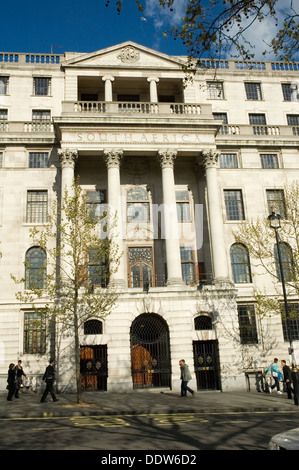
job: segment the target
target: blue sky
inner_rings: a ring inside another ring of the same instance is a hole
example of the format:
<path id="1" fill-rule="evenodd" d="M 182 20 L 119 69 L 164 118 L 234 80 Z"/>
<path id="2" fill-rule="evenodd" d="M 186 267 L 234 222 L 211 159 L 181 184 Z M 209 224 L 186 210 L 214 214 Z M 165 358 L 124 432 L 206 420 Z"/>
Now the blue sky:
<path id="1" fill-rule="evenodd" d="M 125 0 L 122 13 L 118 16 L 115 5 L 115 0 L 111 0 L 109 7 L 105 6 L 107 0 L 53 0 L 49 2 L 29 0 L 10 0 L 2 3 L 1 8 L 1 32 L 0 51 L 5 52 L 15 52 L 50 53 L 53 45 L 55 53 L 62 53 L 66 51 L 79 52 L 91 52 L 130 40 L 142 45 L 146 46 L 167 54 L 180 55 L 186 55 L 186 50 L 183 44 L 171 38 L 165 39 L 162 34 L 169 26 L 166 21 L 163 25 L 156 20 L 162 19 L 162 12 L 152 16 L 153 10 L 147 10 L 150 6 L 150 0 L 143 14 L 139 13 L 135 0 Z M 173 22 L 177 15 L 168 16 Z"/>

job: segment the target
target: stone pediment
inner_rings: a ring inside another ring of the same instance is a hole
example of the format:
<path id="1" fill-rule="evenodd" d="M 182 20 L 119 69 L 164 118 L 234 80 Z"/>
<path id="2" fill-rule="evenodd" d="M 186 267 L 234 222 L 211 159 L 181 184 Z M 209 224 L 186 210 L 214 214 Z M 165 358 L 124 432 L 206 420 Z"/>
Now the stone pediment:
<path id="1" fill-rule="evenodd" d="M 124 43 L 94 52 L 86 54 L 76 54 L 66 53 L 67 60 L 61 65 L 65 67 L 110 67 L 114 66 L 117 67 L 136 68 L 140 67 L 171 68 L 179 68 L 183 65 L 183 60 L 177 57 L 167 55 L 139 45 L 133 42 L 129 41 Z"/>

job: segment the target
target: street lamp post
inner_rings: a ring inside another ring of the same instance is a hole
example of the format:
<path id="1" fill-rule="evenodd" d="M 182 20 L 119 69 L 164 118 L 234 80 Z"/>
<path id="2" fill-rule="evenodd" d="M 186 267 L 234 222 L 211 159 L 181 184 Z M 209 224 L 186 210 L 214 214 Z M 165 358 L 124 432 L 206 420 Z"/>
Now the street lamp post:
<path id="1" fill-rule="evenodd" d="M 278 230 L 282 227 L 280 222 L 281 216 L 273 210 L 268 219 L 271 227 L 275 232 L 277 250 L 280 272 L 281 280 L 283 292 L 284 301 L 284 305 L 287 327 L 288 336 L 290 345 L 289 350 L 289 355 L 293 355 L 293 348 L 292 344 L 293 342 L 290 324 L 289 310 L 288 307 L 286 290 L 284 274 L 280 247 L 280 243 Z M 292 375 L 294 391 L 294 401 L 295 405 L 299 405 L 299 395 L 298 372 L 296 364 L 292 361 Z"/>

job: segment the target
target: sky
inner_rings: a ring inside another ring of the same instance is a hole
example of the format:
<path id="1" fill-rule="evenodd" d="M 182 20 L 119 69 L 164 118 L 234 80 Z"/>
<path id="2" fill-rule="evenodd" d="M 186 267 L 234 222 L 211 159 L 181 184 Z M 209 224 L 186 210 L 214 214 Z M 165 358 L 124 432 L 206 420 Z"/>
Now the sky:
<path id="1" fill-rule="evenodd" d="M 180 40 L 174 40 L 172 36 L 164 37 L 162 33 L 174 26 L 179 26 L 184 13 L 187 0 L 175 0 L 174 11 L 164 10 L 159 6 L 159 0 L 142 0 L 145 8 L 143 13 L 139 13 L 135 0 L 124 0 L 123 10 L 119 16 L 116 10 L 116 0 L 52 0 L 48 2 L 32 0 L 9 0 L 1 4 L 1 33 L 0 52 L 51 53 L 78 52 L 87 53 L 92 52 L 122 43 L 130 40 L 136 43 L 169 55 L 187 55 L 186 48 Z M 265 48 L 264 40 L 269 41 L 274 35 L 274 20 L 267 20 L 260 24 L 255 24 L 250 39 L 255 45 L 256 59 L 264 59 L 261 53 Z M 283 5 L 291 1 L 298 4 L 299 0 L 278 0 Z M 265 59 L 272 60 L 271 55 Z"/>

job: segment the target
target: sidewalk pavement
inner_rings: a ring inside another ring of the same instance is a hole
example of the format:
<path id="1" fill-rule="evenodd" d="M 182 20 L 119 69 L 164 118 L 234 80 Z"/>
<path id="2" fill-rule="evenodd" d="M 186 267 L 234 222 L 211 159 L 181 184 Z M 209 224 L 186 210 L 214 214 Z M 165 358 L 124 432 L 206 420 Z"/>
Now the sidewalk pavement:
<path id="1" fill-rule="evenodd" d="M 78 406 L 76 394 L 57 394 L 58 402 L 52 402 L 50 394 L 44 403 L 40 402 L 40 394 L 26 390 L 20 393 L 20 398 L 7 401 L 7 392 L 0 392 L 0 419 L 14 419 L 56 417 L 122 415 L 159 414 L 182 413 L 203 413 L 210 414 L 215 413 L 286 412 L 299 413 L 299 406 L 295 405 L 293 399 L 288 401 L 286 393 L 279 395 L 275 392 L 268 394 L 261 392 L 234 392 L 200 391 L 195 394 L 194 398 L 190 395 L 186 398 L 180 398 L 177 393 L 169 390 L 136 390 L 129 392 L 102 392 L 98 391 L 86 392 L 82 393 L 83 403 Z"/>

